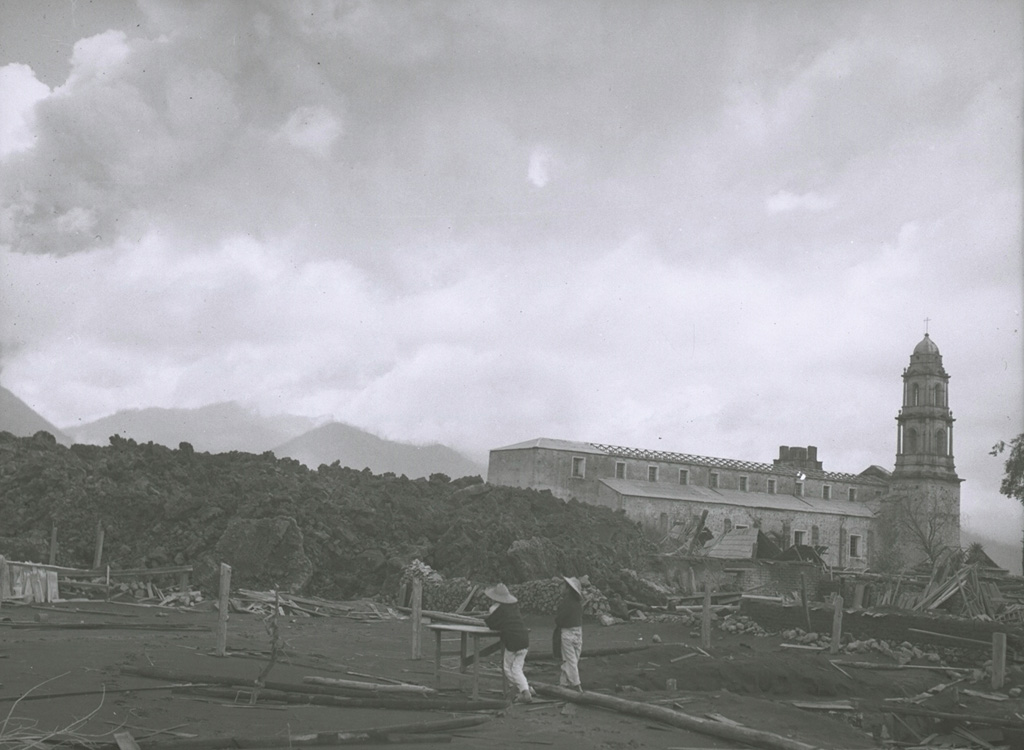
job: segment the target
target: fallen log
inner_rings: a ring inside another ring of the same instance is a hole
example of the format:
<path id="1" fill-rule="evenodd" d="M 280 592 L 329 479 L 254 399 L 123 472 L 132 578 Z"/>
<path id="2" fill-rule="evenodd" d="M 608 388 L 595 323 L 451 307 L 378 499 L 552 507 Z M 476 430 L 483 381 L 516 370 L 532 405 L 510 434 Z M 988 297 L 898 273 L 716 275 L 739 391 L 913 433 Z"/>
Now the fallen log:
<path id="1" fill-rule="evenodd" d="M 189 683 L 245 689 L 255 688 L 254 680 L 243 678 L 219 675 L 198 675 L 153 667 L 126 665 L 120 668 L 121 673 L 150 679 L 163 680 L 180 683 Z M 366 697 L 369 692 L 377 692 L 361 688 L 348 687 L 331 683 L 328 678 L 317 678 L 324 681 L 313 684 L 302 684 L 268 681 L 263 684 L 266 689 L 289 693 L 359 698 Z M 414 685 L 405 685 L 407 692 L 415 692 L 421 696 L 436 695 L 436 690 Z M 341 680 L 337 682 L 383 688 L 385 692 L 394 692 L 395 685 L 378 685 Z"/>
<path id="2" fill-rule="evenodd" d="M 384 684 L 355 681 L 333 678 L 313 676 L 305 676 L 302 681 L 307 684 L 338 687 L 364 692 L 429 695 L 436 695 L 437 691 L 433 688 L 412 684 Z"/>
<path id="3" fill-rule="evenodd" d="M 433 733 L 476 726 L 491 720 L 491 716 L 472 716 L 466 717 L 342 731 L 297 735 L 285 738 L 265 737 L 232 737 L 178 740 L 159 743 L 145 743 L 144 750 L 226 750 L 232 748 L 263 748 L 342 745 L 347 744 L 389 744 L 397 742 L 411 742 L 410 736 L 418 736 L 417 742 L 449 742 L 450 738 Z"/>
<path id="4" fill-rule="evenodd" d="M 904 715 L 914 715 L 952 721 L 959 723 L 968 723 L 1024 730 L 1024 721 L 1000 717 L 962 713 L 942 712 L 910 706 L 886 706 L 883 712 Z"/>
<path id="5" fill-rule="evenodd" d="M 849 661 L 830 661 L 831 664 L 854 668 L 876 670 L 922 670 L 952 672 L 972 672 L 967 668 L 960 668 L 944 666 L 927 665 L 893 664 L 887 664 L 871 662 Z"/>
<path id="6" fill-rule="evenodd" d="M 259 691 L 257 702 L 275 702 L 299 705 L 314 705 L 344 708 L 377 708 L 397 710 L 471 711 L 491 709 L 503 709 L 507 707 L 507 702 L 502 700 L 476 700 L 441 698 L 411 697 L 354 697 L 318 694 L 295 691 L 287 691 L 265 688 Z M 175 693 L 217 698 L 235 702 L 244 698 L 247 703 L 255 689 L 252 685 L 244 687 L 232 687 L 184 689 L 175 689 Z"/>
<path id="7" fill-rule="evenodd" d="M 571 690 L 541 683 L 533 683 L 534 688 L 542 695 L 585 705 L 593 705 L 627 714 L 655 720 L 674 726 L 708 735 L 772 750 L 820 750 L 815 746 L 771 733 L 700 718 L 675 710 L 640 702 L 631 701 L 598 693 L 588 692 L 579 693 Z"/>

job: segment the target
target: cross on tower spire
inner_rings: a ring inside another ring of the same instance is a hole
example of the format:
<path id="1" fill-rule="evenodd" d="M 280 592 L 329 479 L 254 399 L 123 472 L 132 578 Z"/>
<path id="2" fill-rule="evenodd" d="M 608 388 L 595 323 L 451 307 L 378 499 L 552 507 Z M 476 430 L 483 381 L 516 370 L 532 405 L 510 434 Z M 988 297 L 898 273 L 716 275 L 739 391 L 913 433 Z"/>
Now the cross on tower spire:
<path id="1" fill-rule="evenodd" d="M 928 317 L 927 316 L 924 320 L 926 327 L 926 335 L 928 332 L 928 325 L 931 319 Z"/>

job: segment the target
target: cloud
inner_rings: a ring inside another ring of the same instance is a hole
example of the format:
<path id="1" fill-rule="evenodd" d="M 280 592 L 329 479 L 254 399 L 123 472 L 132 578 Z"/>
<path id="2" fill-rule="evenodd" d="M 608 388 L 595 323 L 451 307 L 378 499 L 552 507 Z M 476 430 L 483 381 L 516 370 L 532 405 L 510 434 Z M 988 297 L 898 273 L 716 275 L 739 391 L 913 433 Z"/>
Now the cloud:
<path id="1" fill-rule="evenodd" d="M 550 151 L 543 147 L 536 147 L 530 154 L 528 170 L 528 179 L 535 186 L 541 188 L 545 187 L 548 183 L 550 179 L 550 171 L 553 157 Z"/>
<path id="2" fill-rule="evenodd" d="M 781 191 L 767 198 L 766 207 L 769 214 L 783 213 L 797 210 L 816 211 L 825 211 L 836 205 L 836 199 L 822 196 L 812 191 L 801 194 L 795 194 L 788 191 Z"/>
<path id="3" fill-rule="evenodd" d="M 311 106 L 299 108 L 292 112 L 282 127 L 281 133 L 288 143 L 297 148 L 305 150 L 319 157 L 327 157 L 334 142 L 342 131 L 341 123 L 330 111 L 322 107 Z"/>
<path id="4" fill-rule="evenodd" d="M 35 143 L 34 124 L 34 107 L 36 103 L 46 98 L 50 92 L 49 87 L 37 80 L 31 68 L 26 65 L 15 63 L 0 67 L 0 162 L 9 155 L 29 148 Z"/>

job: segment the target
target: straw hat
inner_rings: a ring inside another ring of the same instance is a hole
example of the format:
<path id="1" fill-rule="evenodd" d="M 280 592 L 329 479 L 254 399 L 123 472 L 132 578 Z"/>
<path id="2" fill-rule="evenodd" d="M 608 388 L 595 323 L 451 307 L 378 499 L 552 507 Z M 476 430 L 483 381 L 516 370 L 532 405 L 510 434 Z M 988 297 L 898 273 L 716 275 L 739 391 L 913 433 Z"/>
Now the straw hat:
<path id="1" fill-rule="evenodd" d="M 567 577 L 563 576 L 563 580 L 573 589 L 577 596 L 582 598 L 582 583 L 578 578 L 574 577 Z"/>
<path id="2" fill-rule="evenodd" d="M 497 602 L 507 604 L 512 604 L 518 601 L 509 591 L 504 584 L 500 583 L 484 590 L 485 596 Z"/>

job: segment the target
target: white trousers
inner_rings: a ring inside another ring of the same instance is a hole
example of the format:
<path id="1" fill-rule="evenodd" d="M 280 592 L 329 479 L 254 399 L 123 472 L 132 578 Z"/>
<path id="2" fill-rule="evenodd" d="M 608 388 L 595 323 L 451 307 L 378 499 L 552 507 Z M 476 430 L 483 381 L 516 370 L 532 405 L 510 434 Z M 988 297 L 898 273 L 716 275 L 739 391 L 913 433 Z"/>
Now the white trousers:
<path id="1" fill-rule="evenodd" d="M 503 666 L 506 679 L 521 693 L 524 691 L 529 692 L 530 688 L 523 670 L 528 649 L 524 649 L 517 651 L 511 651 L 506 649 L 503 653 Z"/>
<path id="2" fill-rule="evenodd" d="M 561 629 L 561 647 L 562 661 L 559 679 L 559 684 L 563 687 L 575 687 L 581 684 L 578 668 L 578 664 L 582 648 L 582 627 L 573 627 Z"/>

